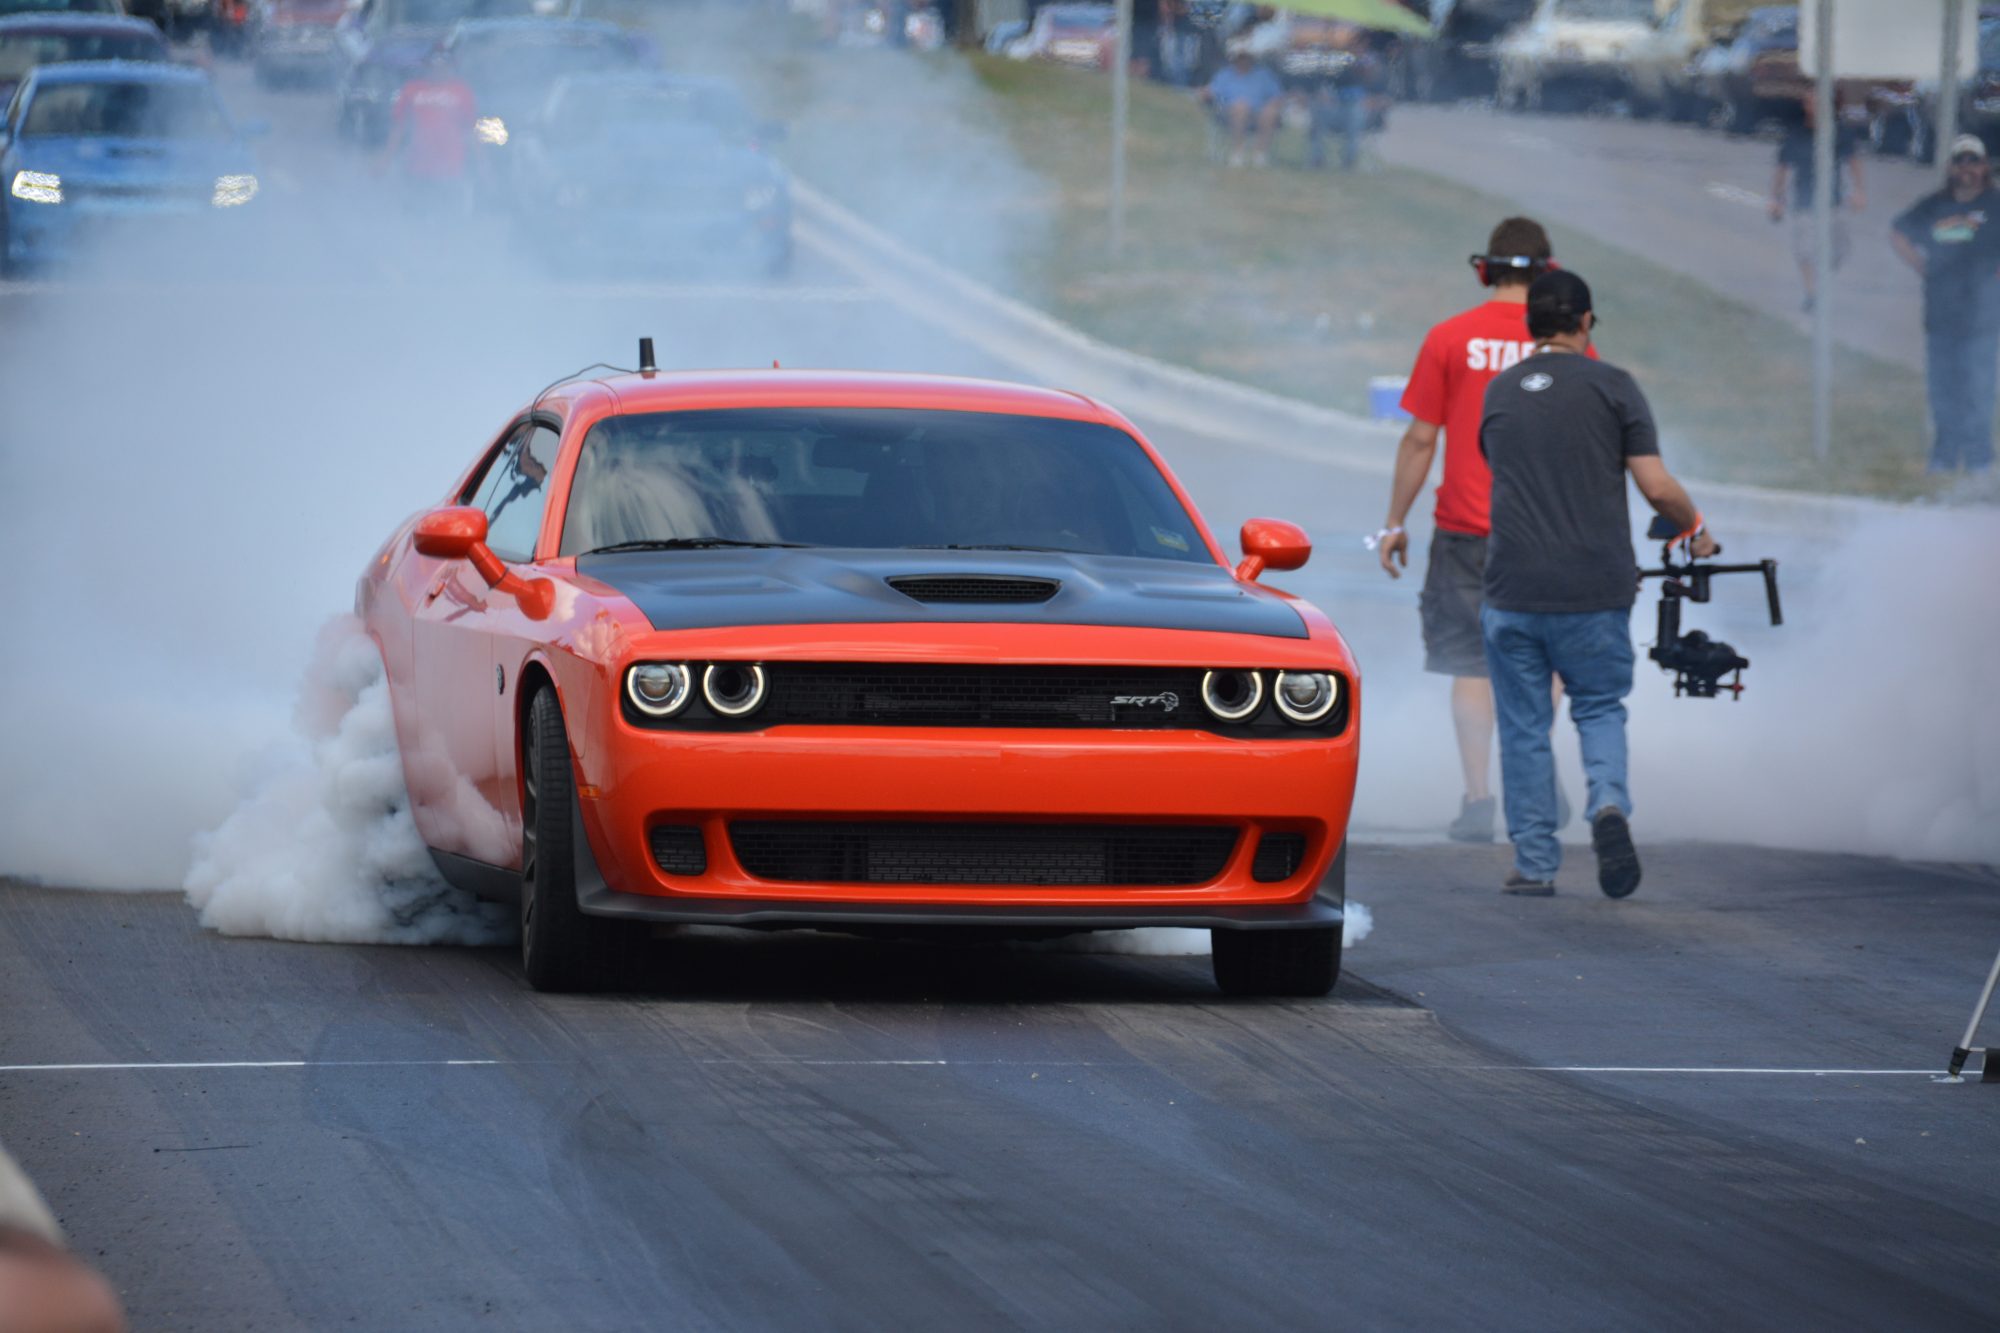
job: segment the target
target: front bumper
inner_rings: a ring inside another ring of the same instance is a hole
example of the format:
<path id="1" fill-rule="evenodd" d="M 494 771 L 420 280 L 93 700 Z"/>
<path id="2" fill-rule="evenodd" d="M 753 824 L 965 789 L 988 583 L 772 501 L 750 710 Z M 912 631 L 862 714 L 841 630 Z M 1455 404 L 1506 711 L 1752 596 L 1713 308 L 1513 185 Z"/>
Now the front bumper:
<path id="1" fill-rule="evenodd" d="M 872 920 L 887 924 L 1065 925 L 1072 930 L 1147 925 L 1276 927 L 1330 924 L 1338 909 L 1314 905 L 1315 894 L 1345 840 L 1358 752 L 1357 726 L 1331 738 L 1256 741 L 1192 732 L 1008 731 L 940 728 L 780 727 L 762 732 L 642 732 L 614 719 L 583 747 L 578 815 L 600 887 L 585 896 L 586 910 L 605 915 L 752 924 L 774 920 Z M 745 868 L 731 833 L 738 821 L 821 822 L 850 826 L 886 823 L 1004 823 L 1230 827 L 1238 834 L 1220 870 L 1202 882 L 1158 885 L 859 882 L 816 883 L 760 878 Z M 658 826 L 699 828 L 705 867 L 697 874 L 668 873 L 655 859 L 651 833 Z M 1265 834 L 1301 835 L 1304 850 L 1288 873 L 1269 882 L 1256 879 L 1254 861 Z"/>

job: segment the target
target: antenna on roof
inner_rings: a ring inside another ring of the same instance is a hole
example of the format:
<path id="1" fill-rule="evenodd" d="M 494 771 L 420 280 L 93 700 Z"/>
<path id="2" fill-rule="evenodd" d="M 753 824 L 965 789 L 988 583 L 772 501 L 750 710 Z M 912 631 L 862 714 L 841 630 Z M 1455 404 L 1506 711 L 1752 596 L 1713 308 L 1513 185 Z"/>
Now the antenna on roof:
<path id="1" fill-rule="evenodd" d="M 657 364 L 655 358 L 654 340 L 649 337 L 641 337 L 639 345 L 639 369 L 642 374 L 649 374 L 657 371 Z"/>

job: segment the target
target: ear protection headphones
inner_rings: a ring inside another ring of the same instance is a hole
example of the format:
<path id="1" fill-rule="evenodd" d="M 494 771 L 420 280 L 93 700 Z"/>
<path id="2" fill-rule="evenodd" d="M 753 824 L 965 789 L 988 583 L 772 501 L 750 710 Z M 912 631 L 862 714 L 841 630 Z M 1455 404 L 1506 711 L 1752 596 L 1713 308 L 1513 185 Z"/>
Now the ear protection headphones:
<path id="1" fill-rule="evenodd" d="M 1560 266 L 1552 259 L 1538 259 L 1525 256 L 1506 256 L 1475 254 L 1469 257 L 1469 263 L 1483 286 L 1496 287 L 1500 270 L 1525 271 L 1531 279 L 1545 272 L 1557 270 Z"/>

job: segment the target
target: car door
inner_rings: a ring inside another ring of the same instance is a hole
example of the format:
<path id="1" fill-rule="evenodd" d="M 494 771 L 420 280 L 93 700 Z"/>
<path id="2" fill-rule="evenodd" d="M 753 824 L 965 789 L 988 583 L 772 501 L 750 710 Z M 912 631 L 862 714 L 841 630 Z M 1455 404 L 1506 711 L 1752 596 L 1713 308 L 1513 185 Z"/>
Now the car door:
<path id="1" fill-rule="evenodd" d="M 469 560 L 438 561 L 412 613 L 412 658 L 418 704 L 410 729 L 419 749 L 404 762 L 410 777 L 412 807 L 421 833 L 430 847 L 494 865 L 517 865 L 520 849 L 500 806 L 499 743 L 495 736 L 493 700 L 500 693 L 493 640 L 495 601 L 511 605 L 513 599 L 490 588 Z M 524 450 L 535 428 L 518 423 L 477 482 L 468 501 L 488 512 L 490 545 L 509 562 L 522 558 L 513 544 L 528 508 L 538 513 L 546 497 L 524 471 Z"/>
<path id="2" fill-rule="evenodd" d="M 522 666 L 535 646 L 546 641 L 546 622 L 527 616 L 513 595 L 494 593 L 483 615 L 494 654 L 494 689 L 486 697 L 496 749 L 490 800 L 505 825 L 511 848 L 520 846 L 521 798 L 517 741 L 518 687 Z M 533 561 L 547 504 L 547 482 L 555 467 L 561 435 L 552 423 L 536 421 L 517 449 L 504 456 L 496 470 L 498 484 L 487 496 L 490 548 L 512 567 Z"/>

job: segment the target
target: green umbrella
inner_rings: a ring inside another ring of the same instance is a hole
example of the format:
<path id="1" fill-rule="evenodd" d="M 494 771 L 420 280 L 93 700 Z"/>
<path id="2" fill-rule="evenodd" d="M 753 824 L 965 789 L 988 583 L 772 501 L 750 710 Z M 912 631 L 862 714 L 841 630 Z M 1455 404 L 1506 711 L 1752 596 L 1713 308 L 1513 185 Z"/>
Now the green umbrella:
<path id="1" fill-rule="evenodd" d="M 1431 27 L 1425 20 L 1392 0 L 1287 0 L 1277 7 L 1296 14 L 1323 17 L 1351 22 L 1368 29 L 1400 32 L 1420 36 L 1431 36 Z"/>

